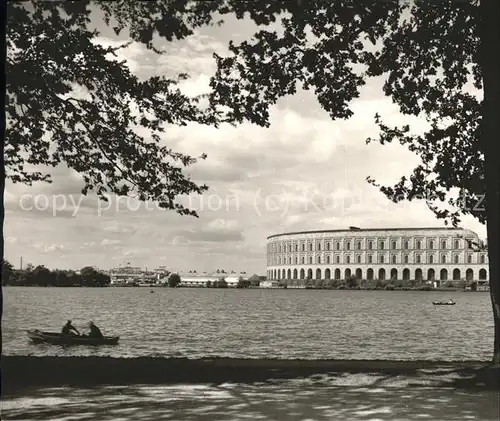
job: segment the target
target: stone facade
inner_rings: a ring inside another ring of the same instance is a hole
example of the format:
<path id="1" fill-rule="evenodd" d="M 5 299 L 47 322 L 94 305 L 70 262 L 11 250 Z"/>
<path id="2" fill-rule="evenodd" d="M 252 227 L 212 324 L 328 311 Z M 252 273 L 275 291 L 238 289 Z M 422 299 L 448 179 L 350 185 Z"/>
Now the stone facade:
<path id="1" fill-rule="evenodd" d="M 453 228 L 361 229 L 352 227 L 348 230 L 307 231 L 271 235 L 267 240 L 267 279 L 283 280 L 302 279 L 346 279 L 352 276 L 361 279 L 436 281 L 488 280 L 488 261 L 487 250 L 477 250 L 477 245 L 482 243 L 477 234 L 470 230 Z"/>

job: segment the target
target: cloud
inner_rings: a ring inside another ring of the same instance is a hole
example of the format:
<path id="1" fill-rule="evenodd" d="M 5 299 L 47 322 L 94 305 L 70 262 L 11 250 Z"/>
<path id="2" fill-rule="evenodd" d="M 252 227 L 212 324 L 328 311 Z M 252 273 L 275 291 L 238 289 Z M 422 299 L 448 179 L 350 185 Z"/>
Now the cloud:
<path id="1" fill-rule="evenodd" d="M 86 250 L 84 249 L 92 248 L 96 246 L 96 243 L 92 241 L 88 242 L 84 242 L 80 247 L 81 250 Z"/>
<path id="2" fill-rule="evenodd" d="M 8 244 L 15 244 L 19 242 L 19 241 L 18 237 L 12 236 L 10 236 L 5 238 L 5 242 Z"/>
<path id="3" fill-rule="evenodd" d="M 232 243 L 244 241 L 243 231 L 237 220 L 227 220 L 219 218 L 216 218 L 207 223 L 207 224 L 196 229 L 174 231 L 173 245 L 183 246 L 193 244 L 210 243 Z"/>
<path id="4" fill-rule="evenodd" d="M 33 247 L 43 253 L 48 253 L 62 251 L 68 248 L 68 247 L 62 244 L 50 244 L 38 242 L 33 245 Z"/>
<path id="5" fill-rule="evenodd" d="M 123 244 L 124 243 L 120 240 L 112 239 L 108 239 L 106 238 L 101 241 L 100 245 L 106 247 L 111 247 Z"/>
<path id="6" fill-rule="evenodd" d="M 137 231 L 134 227 L 127 225 L 119 224 L 121 223 L 117 220 L 111 220 L 107 221 L 102 221 L 100 225 L 101 228 L 104 232 L 124 234 L 133 234 Z"/>
<path id="7" fill-rule="evenodd" d="M 93 42 L 105 48 L 119 48 L 115 53 L 116 56 L 108 55 L 107 60 L 124 61 L 127 66 L 132 73 L 144 73 L 152 70 L 152 61 L 151 57 L 154 53 L 149 51 L 141 44 L 136 42 L 132 42 L 126 47 L 123 46 L 127 43 L 117 39 L 112 39 L 101 36 L 94 38 Z"/>

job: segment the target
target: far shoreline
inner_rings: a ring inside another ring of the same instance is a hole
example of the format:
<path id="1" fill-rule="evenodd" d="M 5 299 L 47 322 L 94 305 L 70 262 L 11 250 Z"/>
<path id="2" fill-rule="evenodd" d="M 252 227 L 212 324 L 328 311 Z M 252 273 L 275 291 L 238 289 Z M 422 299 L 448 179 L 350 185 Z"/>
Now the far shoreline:
<path id="1" fill-rule="evenodd" d="M 405 287 L 383 288 L 368 288 L 364 287 L 354 288 L 332 288 L 310 287 L 296 287 L 292 286 L 284 287 L 257 287 L 243 288 L 229 287 L 225 288 L 211 287 L 170 287 L 162 285 L 157 285 L 117 286 L 113 285 L 105 286 L 69 286 L 47 285 L 2 285 L 2 288 L 8 287 L 11 288 L 51 288 L 68 289 L 72 288 L 85 289 L 140 289 L 144 289 L 151 288 L 193 290 L 207 289 L 236 290 L 300 290 L 343 291 L 367 291 L 390 292 L 452 292 L 475 293 L 489 293 L 488 289 L 474 290 L 468 290 L 456 288 L 409 288 Z"/>

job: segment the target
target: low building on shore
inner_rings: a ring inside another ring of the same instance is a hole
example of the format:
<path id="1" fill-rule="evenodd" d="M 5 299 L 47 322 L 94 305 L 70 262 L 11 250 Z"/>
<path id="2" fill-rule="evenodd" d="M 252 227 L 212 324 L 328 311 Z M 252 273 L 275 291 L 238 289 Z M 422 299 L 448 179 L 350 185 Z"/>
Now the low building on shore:
<path id="1" fill-rule="evenodd" d="M 212 287 L 216 286 L 219 282 L 224 281 L 226 282 L 228 288 L 233 288 L 237 287 L 240 278 L 245 279 L 245 274 L 217 272 L 214 273 L 210 272 L 196 273 L 198 272 L 189 272 L 187 273 L 179 273 L 180 279 L 181 277 L 180 287 Z"/>
<path id="2" fill-rule="evenodd" d="M 224 278 L 228 285 L 228 287 L 233 288 L 237 287 L 238 284 L 240 279 L 245 280 L 246 280 L 246 276 L 245 278 L 244 275 L 240 274 L 238 275 L 234 273 L 233 273 L 228 276 Z"/>
<path id="3" fill-rule="evenodd" d="M 281 288 L 281 286 L 279 282 L 275 280 L 267 280 L 260 282 L 259 287 L 262 288 Z"/>
<path id="4" fill-rule="evenodd" d="M 110 285 L 115 286 L 134 286 L 140 283 L 144 282 L 145 278 L 143 270 L 139 267 L 134 267 L 127 265 L 111 269 L 110 274 Z"/>
<path id="5" fill-rule="evenodd" d="M 179 273 L 181 280 L 179 287 L 209 287 L 214 284 L 218 282 L 223 277 L 219 276 L 214 276 L 211 274 L 202 274 L 204 273 L 197 274 L 191 273 L 185 274 Z"/>

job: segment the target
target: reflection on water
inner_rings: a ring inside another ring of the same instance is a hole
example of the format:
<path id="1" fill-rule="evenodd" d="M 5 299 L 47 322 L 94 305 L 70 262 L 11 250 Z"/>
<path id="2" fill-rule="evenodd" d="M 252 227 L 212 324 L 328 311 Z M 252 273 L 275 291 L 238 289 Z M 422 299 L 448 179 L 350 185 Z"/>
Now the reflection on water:
<path id="1" fill-rule="evenodd" d="M 493 421 L 498 419 L 498 396 L 496 392 L 459 390 L 444 386 L 428 388 L 423 380 L 421 385 L 409 386 L 406 378 L 384 378 L 366 375 L 345 375 L 338 378 L 324 377 L 250 384 L 190 385 L 162 386 L 95 387 L 91 389 L 59 388 L 34 390 L 21 396 L 5 396 L 2 403 L 2 417 L 6 420 L 70 420 L 74 421 L 119 420 L 149 421 L 166 420 L 184 421 L 191 420 L 284 420 L 365 421 L 414 420 L 423 419 L 445 421 L 461 421 L 466 420 Z"/>
<path id="2" fill-rule="evenodd" d="M 184 356 L 192 358 L 211 355 L 256 358 L 417 359 L 464 360 L 489 360 L 492 346 L 492 325 L 491 306 L 488 293 L 343 291 L 179 289 L 158 288 L 152 295 L 147 288 L 104 288 L 100 289 L 78 288 L 48 288 L 4 287 L 4 313 L 2 323 L 4 355 L 105 355 L 119 357 L 158 356 Z M 69 317 L 78 329 L 84 331 L 89 320 L 93 320 L 107 334 L 121 335 L 120 344 L 115 347 L 75 347 L 64 349 L 52 346 L 31 345 L 23 330 L 33 328 L 58 331 Z M 451 298 L 458 303 L 454 306 L 432 306 L 432 301 Z"/>

